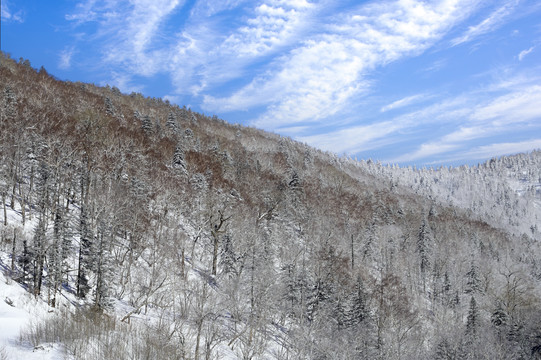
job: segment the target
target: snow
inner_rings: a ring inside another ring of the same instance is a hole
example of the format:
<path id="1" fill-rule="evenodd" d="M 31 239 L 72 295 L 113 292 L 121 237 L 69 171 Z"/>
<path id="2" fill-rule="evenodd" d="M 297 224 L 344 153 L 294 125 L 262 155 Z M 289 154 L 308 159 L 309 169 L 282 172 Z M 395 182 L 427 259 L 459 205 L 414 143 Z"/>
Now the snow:
<path id="1" fill-rule="evenodd" d="M 11 261 L 4 252 L 0 258 L 0 359 L 15 360 L 19 359 L 32 360 L 52 360 L 69 358 L 64 353 L 62 344 L 41 344 L 34 348 L 30 343 L 20 343 L 20 332 L 33 322 L 40 321 L 51 315 L 52 309 L 40 298 L 36 298 L 29 293 L 18 283 L 2 272 L 2 270 L 7 271 L 8 267 L 4 265 Z M 27 221 L 23 227 L 21 213 L 8 207 L 6 216 L 9 224 L 17 224 L 18 231 L 22 231 L 27 237 L 31 236 L 32 230 L 36 225 L 38 219 L 34 216 L 30 218 L 27 212 Z M 3 210 L 1 214 L 3 220 Z"/>
<path id="2" fill-rule="evenodd" d="M 29 324 L 31 320 L 40 319 L 49 315 L 49 307 L 40 299 L 35 299 L 28 293 L 20 285 L 6 277 L 3 273 L 0 273 L 0 359 L 3 355 L 9 360 L 23 359 L 28 360 L 46 360 L 67 359 L 61 346 L 57 344 L 42 344 L 34 349 L 30 344 L 21 344 L 19 340 L 20 331 Z"/>

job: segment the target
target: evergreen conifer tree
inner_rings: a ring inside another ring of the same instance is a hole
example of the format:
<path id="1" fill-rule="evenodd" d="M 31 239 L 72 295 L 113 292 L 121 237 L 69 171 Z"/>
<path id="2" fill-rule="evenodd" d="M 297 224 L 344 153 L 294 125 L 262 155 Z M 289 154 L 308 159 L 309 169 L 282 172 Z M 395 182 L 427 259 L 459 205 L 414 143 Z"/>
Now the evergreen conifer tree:
<path id="1" fill-rule="evenodd" d="M 465 293 L 470 293 L 475 294 L 480 292 L 481 290 L 481 281 L 479 275 L 479 270 L 477 266 L 473 260 L 472 260 L 470 269 L 469 270 L 466 274 L 466 286 Z"/>
<path id="2" fill-rule="evenodd" d="M 222 246 L 220 256 L 220 265 L 222 269 L 223 273 L 227 274 L 228 276 L 232 276 L 237 275 L 236 267 L 235 266 L 236 260 L 236 256 L 234 251 L 233 244 L 231 238 L 228 234 L 224 234 L 222 241 Z"/>
<path id="3" fill-rule="evenodd" d="M 96 285 L 94 295 L 94 304 L 97 309 L 106 309 L 111 305 L 110 292 L 109 288 L 113 270 L 111 264 L 110 248 L 109 244 L 110 240 L 110 236 L 105 219 L 100 219 L 96 236 L 95 256 L 94 254 L 95 262 Z"/>
<path id="4" fill-rule="evenodd" d="M 478 337 L 479 323 L 479 312 L 478 308 L 477 303 L 474 297 L 472 295 L 470 302 L 467 318 L 466 327 L 466 335 L 472 339 Z"/>
<path id="5" fill-rule="evenodd" d="M 173 168 L 178 169 L 185 171 L 186 171 L 186 167 L 185 156 L 183 145 L 179 142 L 176 147 L 173 155 L 173 159 L 172 164 Z"/>
<path id="6" fill-rule="evenodd" d="M 153 126 L 152 121 L 149 115 L 145 115 L 141 120 L 141 127 L 146 135 L 148 135 L 152 134 L 153 130 Z"/>
<path id="7" fill-rule="evenodd" d="M 429 248 L 430 244 L 429 245 L 430 240 L 428 231 L 428 227 L 424 218 L 420 227 L 417 242 L 417 249 L 419 254 L 420 260 L 420 269 L 424 277 L 425 272 L 430 268 Z"/>
<path id="8" fill-rule="evenodd" d="M 350 305 L 348 314 L 347 318 L 347 322 L 348 326 L 353 326 L 353 327 L 358 325 L 368 318 L 368 305 L 367 303 L 368 299 L 364 284 L 362 279 L 360 275 L 358 275 L 355 285 L 354 291 L 350 297 Z"/>
<path id="9" fill-rule="evenodd" d="M 80 212 L 79 233 L 80 238 L 78 266 L 77 283 L 77 296 L 84 299 L 90 289 L 88 278 L 93 262 L 91 257 L 94 255 L 92 250 L 93 240 L 94 242 L 93 235 L 90 225 L 90 220 L 87 212 L 86 205 L 82 204 Z"/>
<path id="10" fill-rule="evenodd" d="M 106 110 L 106 114 L 109 115 L 114 116 L 115 114 L 115 110 L 112 102 L 110 98 L 109 97 L 105 97 L 104 103 L 105 103 Z"/>
<path id="11" fill-rule="evenodd" d="M 447 339 L 448 338 L 444 338 L 440 341 L 439 341 L 436 347 L 434 355 L 434 360 L 452 360 L 457 359 L 456 354 L 456 353 Z"/>
<path id="12" fill-rule="evenodd" d="M 179 127 L 175 113 L 171 111 L 168 116 L 166 123 L 166 127 L 170 130 L 175 134 L 177 134 L 179 131 Z"/>

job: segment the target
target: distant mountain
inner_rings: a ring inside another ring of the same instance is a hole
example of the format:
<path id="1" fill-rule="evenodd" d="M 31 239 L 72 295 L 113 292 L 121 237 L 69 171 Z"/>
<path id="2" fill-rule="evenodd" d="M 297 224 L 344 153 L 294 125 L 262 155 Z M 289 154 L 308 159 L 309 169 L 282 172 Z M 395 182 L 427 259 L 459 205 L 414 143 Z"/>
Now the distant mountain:
<path id="1" fill-rule="evenodd" d="M 6 276 L 52 310 L 21 333 L 22 343 L 37 347 L 50 344 L 75 359 L 452 359 L 541 358 L 541 236 L 538 228 L 540 213 L 541 156 L 540 151 L 492 160 L 474 167 L 427 169 L 385 167 L 370 161 L 356 161 L 320 151 L 281 136 L 225 122 L 164 101 L 135 93 L 125 95 L 115 88 L 60 81 L 2 53 L 0 69 L 1 110 L 0 135 L 0 265 Z"/>
<path id="2" fill-rule="evenodd" d="M 519 235 L 523 233 L 530 234 L 537 238 L 538 225 L 541 221 L 541 150 L 536 150 L 526 154 L 520 154 L 495 158 L 473 167 L 463 166 L 458 168 L 420 169 L 393 167 L 384 167 L 376 165 L 364 164 L 374 176 L 386 178 L 392 186 L 402 186 L 417 193 L 447 206 L 454 206 L 470 210 L 475 217 L 492 225 Z"/>

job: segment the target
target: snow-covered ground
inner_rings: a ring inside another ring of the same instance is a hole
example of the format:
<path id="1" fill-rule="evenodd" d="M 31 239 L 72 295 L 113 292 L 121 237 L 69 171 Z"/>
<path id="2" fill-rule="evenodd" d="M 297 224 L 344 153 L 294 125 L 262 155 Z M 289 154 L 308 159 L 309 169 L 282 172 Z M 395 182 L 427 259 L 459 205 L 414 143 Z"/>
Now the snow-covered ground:
<path id="1" fill-rule="evenodd" d="M 20 333 L 33 322 L 40 321 L 51 315 L 53 310 L 42 298 L 36 298 L 28 292 L 18 283 L 4 273 L 8 268 L 4 265 L 10 261 L 6 254 L 0 252 L 0 360 L 16 360 L 20 359 L 31 360 L 46 360 L 67 359 L 60 344 L 42 344 L 36 347 L 31 344 L 20 341 Z M 8 207 L 7 214 L 8 224 L 17 224 L 18 230 L 23 232 L 27 235 L 31 233 L 37 221 L 35 217 L 23 226 L 20 213 Z M 4 214 L 0 211 L 3 219 Z"/>
<path id="2" fill-rule="evenodd" d="M 0 271 L 0 359 L 5 360 L 16 360 L 20 359 L 31 360 L 49 360 L 66 359 L 61 346 L 56 344 L 45 344 L 35 348 L 30 344 L 20 342 L 20 331 L 30 324 L 32 320 L 42 319 L 49 315 L 50 308 L 45 302 L 40 299 L 36 299 L 31 295 L 17 283 L 8 278 Z"/>

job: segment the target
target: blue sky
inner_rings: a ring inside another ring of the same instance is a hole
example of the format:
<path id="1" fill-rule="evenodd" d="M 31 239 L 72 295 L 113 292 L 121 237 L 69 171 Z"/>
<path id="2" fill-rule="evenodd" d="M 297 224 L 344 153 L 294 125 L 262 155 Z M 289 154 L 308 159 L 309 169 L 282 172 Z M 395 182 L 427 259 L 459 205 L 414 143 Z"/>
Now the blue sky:
<path id="1" fill-rule="evenodd" d="M 160 97 L 209 115 L 215 114 L 230 122 L 263 128 L 338 154 L 405 165 L 443 165 L 473 164 L 491 157 L 541 148 L 541 3 L 537 0 L 452 0 L 430 1 L 404 0 L 393 1 L 271 0 L 254 1 L 234 0 L 2 0 L 1 47 L 14 58 L 27 58 L 36 69 L 42 66 L 60 79 L 115 86 L 125 93 L 140 92 L 147 96 Z"/>

